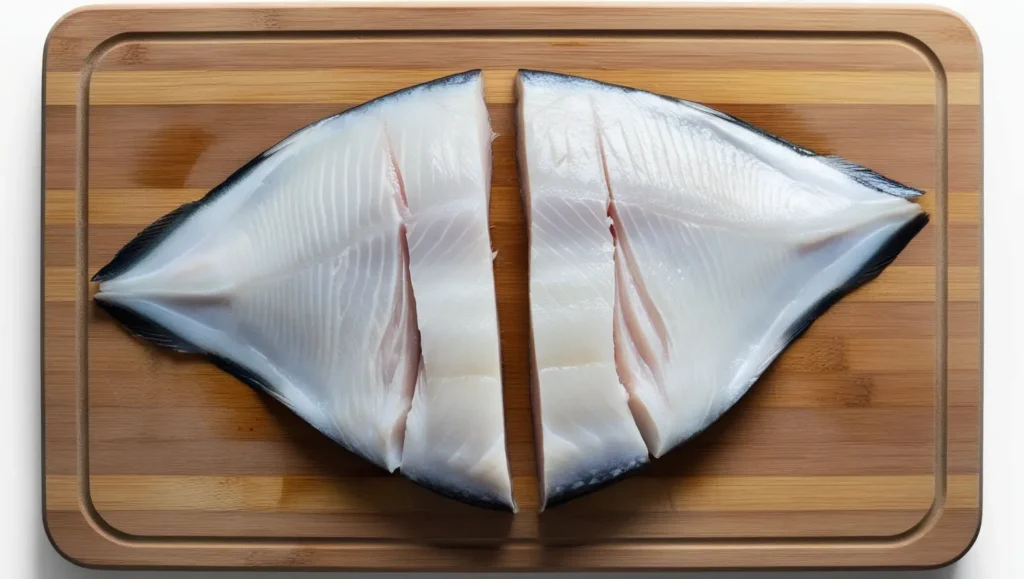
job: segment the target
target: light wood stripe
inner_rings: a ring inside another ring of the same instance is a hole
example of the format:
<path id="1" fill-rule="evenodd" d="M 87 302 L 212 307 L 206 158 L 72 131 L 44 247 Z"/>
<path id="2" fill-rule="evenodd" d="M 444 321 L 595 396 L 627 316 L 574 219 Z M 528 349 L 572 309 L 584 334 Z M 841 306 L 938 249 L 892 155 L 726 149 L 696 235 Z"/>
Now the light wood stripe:
<path id="1" fill-rule="evenodd" d="M 845 339 L 844 362 L 849 369 L 861 371 L 912 371 L 929 372 L 935 368 L 937 354 L 934 340 L 926 340 L 890 337 L 880 338 Z M 980 348 L 976 339 L 949 339 L 947 364 L 949 370 L 980 370 Z"/>
<path id="2" fill-rule="evenodd" d="M 92 106 L 89 111 L 89 186 L 93 188 L 211 188 L 248 160 L 300 127 L 353 106 L 356 102 L 235 105 L 164 105 Z M 708 103 L 788 140 L 824 154 L 838 154 L 906 184 L 925 189 L 935 189 L 937 175 L 935 147 L 936 109 L 926 105 L 887 105 Z M 952 191 L 977 190 L 981 174 L 980 133 L 969 128 L 979 122 L 979 106 L 952 106 L 949 111 L 948 125 L 959 137 L 949 141 L 949 157 L 958 161 L 950 167 L 948 186 Z M 45 115 L 47 129 L 46 188 L 75 188 L 76 124 L 73 106 L 48 106 Z M 497 137 L 493 143 L 494 185 L 511 186 L 516 184 L 514 104 L 492 104 L 488 108 Z"/>
<path id="3" fill-rule="evenodd" d="M 90 105 L 305 103 L 330 102 L 358 102 L 462 70 L 458 69 L 413 70 L 352 68 L 327 70 L 163 71 L 100 71 L 91 76 Z M 934 104 L 936 95 L 935 78 L 930 72 L 859 71 L 679 70 L 610 70 L 589 69 L 559 71 L 703 102 L 781 104 Z M 53 72 L 46 75 L 46 105 L 71 105 L 76 103 L 79 77 L 76 73 Z M 975 73 L 949 73 L 948 100 L 951 105 L 979 104 L 979 75 Z M 489 70 L 484 71 L 487 102 L 494 104 L 514 103 L 513 88 L 515 70 Z"/>
<path id="4" fill-rule="evenodd" d="M 758 38 L 719 38 L 710 44 L 706 38 L 653 34 L 642 37 L 562 36 L 525 37 L 513 34 L 487 37 L 474 36 L 381 38 L 327 38 L 236 40 L 201 42 L 148 40 L 120 44 L 108 51 L 97 64 L 97 70 L 239 70 L 291 68 L 324 69 L 353 66 L 384 69 L 436 68 L 439 63 L 464 61 L 466 68 L 538 68 L 689 69 L 859 70 L 928 71 L 928 64 L 923 55 L 903 42 L 884 39 L 777 38 L 769 44 Z M 74 54 L 61 54 L 50 70 L 76 70 L 78 61 L 69 69 L 63 62 Z"/>
<path id="5" fill-rule="evenodd" d="M 932 502 L 933 477 L 925 475 L 897 475 L 889 476 L 829 476 L 807 477 L 775 476 L 702 476 L 675 478 L 634 477 L 608 489 L 606 493 L 580 499 L 579 508 L 610 511 L 632 511 L 642 504 L 644 510 L 685 512 L 828 511 L 913 510 L 927 509 Z M 93 503 L 101 511 L 151 510 L 156 511 L 190 511 L 331 512 L 341 513 L 414 511 L 422 501 L 422 489 L 397 476 L 355 478 L 251 476 L 92 475 L 89 481 Z M 46 491 L 48 510 L 76 510 L 78 506 L 77 478 L 67 475 L 47 475 Z M 972 508 L 978 505 L 978 477 L 974 475 L 951 475 L 946 506 L 950 508 Z M 523 491 L 532 481 L 522 480 Z"/>
<path id="6" fill-rule="evenodd" d="M 887 268 L 880 277 L 866 284 L 845 299 L 852 301 L 910 302 L 935 302 L 936 276 L 936 268 L 927 266 L 900 266 L 894 265 Z M 980 266 L 951 266 L 948 270 L 948 300 L 953 301 L 978 301 L 980 297 L 980 287 L 981 281 Z"/>
<path id="7" fill-rule="evenodd" d="M 906 266 L 892 265 L 885 270 L 881 276 L 845 297 L 844 302 L 930 302 L 935 300 L 935 268 L 926 266 Z M 951 301 L 977 301 L 980 296 L 980 266 L 951 266 L 949 270 L 949 292 L 948 296 Z M 45 268 L 45 298 L 47 302 L 73 302 L 75 298 L 75 266 L 50 266 Z M 92 264 L 88 274 L 90 278 L 103 264 Z M 91 287 L 90 294 L 96 289 Z"/>
<path id="8" fill-rule="evenodd" d="M 89 225 L 146 225 L 182 204 L 201 198 L 209 190 L 197 188 L 96 188 L 88 190 L 89 210 Z M 75 191 L 71 189 L 48 189 L 45 194 L 45 218 L 47 224 L 73 225 L 75 221 Z M 980 217 L 980 193 L 976 191 L 955 191 L 949 193 L 947 207 L 948 219 L 951 224 L 976 224 Z M 924 195 L 915 201 L 927 212 L 934 215 L 936 198 L 934 191 L 926 191 Z M 492 198 L 518 198 L 519 192 L 516 187 L 496 186 L 492 188 Z M 502 215 L 492 215 L 493 219 Z M 130 199 L 130 204 L 124 201 Z"/>

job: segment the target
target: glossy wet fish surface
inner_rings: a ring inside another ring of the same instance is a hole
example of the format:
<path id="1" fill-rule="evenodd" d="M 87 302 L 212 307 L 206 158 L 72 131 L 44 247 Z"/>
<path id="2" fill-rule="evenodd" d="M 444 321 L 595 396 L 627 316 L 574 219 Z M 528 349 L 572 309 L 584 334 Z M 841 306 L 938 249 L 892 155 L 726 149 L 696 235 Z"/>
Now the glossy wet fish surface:
<path id="1" fill-rule="evenodd" d="M 517 157 L 527 225 L 531 387 L 541 510 L 592 492 L 638 471 L 706 429 L 741 398 L 789 345 L 845 294 L 877 277 L 928 222 L 928 215 L 912 200 L 922 193 L 839 157 L 822 156 L 702 104 L 557 73 L 520 70 L 516 77 Z M 96 302 L 132 334 L 161 347 L 201 355 L 250 386 L 266 393 L 352 453 L 451 498 L 482 507 L 517 512 L 506 445 L 500 346 L 489 222 L 492 138 L 481 71 L 470 71 L 401 90 L 301 128 L 253 159 L 202 198 L 162 216 L 131 240 L 97 274 Z"/>
<path id="2" fill-rule="evenodd" d="M 704 430 L 742 397 L 780 353 L 841 297 L 880 274 L 928 222 L 928 217 L 912 199 L 922 193 L 839 157 L 821 156 L 705 105 L 578 77 L 539 71 L 519 71 L 516 82 L 519 164 L 530 241 L 529 272 L 533 406 L 539 469 L 541 507 L 552 506 L 631 474 Z"/>
<path id="3" fill-rule="evenodd" d="M 498 327 L 488 223 L 492 135 L 480 71 L 470 71 L 399 91 L 302 128 L 259 155 L 198 201 L 183 205 L 137 234 L 93 279 L 101 283 L 94 300 L 134 335 L 163 347 L 207 356 L 214 364 L 273 397 L 339 444 L 389 471 L 396 471 L 448 497 L 484 507 L 515 511 L 506 446 Z"/>

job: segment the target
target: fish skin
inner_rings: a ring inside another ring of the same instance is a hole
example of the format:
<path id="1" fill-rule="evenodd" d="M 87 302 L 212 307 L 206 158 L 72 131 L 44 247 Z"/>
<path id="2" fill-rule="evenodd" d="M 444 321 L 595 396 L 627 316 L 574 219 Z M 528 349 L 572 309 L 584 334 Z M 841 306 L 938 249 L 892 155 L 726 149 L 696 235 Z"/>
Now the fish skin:
<path id="1" fill-rule="evenodd" d="M 101 283 L 94 300 L 131 334 L 161 347 L 199 354 L 253 388 L 265 391 L 340 445 L 391 472 L 399 471 L 442 495 L 485 507 L 515 510 L 505 444 L 497 322 L 488 220 L 491 130 L 484 103 L 481 71 L 473 70 L 403 89 L 301 128 L 257 156 L 198 201 L 187 203 L 149 225 L 119 251 L 92 279 Z M 461 332 L 469 344 L 460 351 L 445 350 L 443 343 Z M 461 307 L 453 307 L 451 279 L 460 280 Z M 475 410 L 473 419 L 449 421 L 452 412 L 464 413 Z M 460 238 L 446 237 L 452 229 L 470 233 Z"/>
<path id="2" fill-rule="evenodd" d="M 614 328 L 608 331 L 577 322 L 576 335 L 612 334 L 615 368 L 628 396 L 628 407 L 651 456 L 659 458 L 703 431 L 739 400 L 778 356 L 819 317 L 846 294 L 879 275 L 928 222 L 929 216 L 912 200 L 923 193 L 841 158 L 823 156 L 702 104 L 565 74 L 522 70 L 517 75 L 521 171 L 525 187 L 535 191 L 547 187 L 587 189 L 586 199 L 607 204 L 614 244 Z M 531 309 L 536 316 L 539 284 L 534 279 L 580 280 L 578 255 L 587 252 L 563 239 L 562 260 L 535 269 L 531 242 Z M 534 404 L 535 422 L 576 424 L 594 419 L 567 399 L 563 408 Z M 564 174 L 536 174 L 546 158 L 528 154 L 530 149 L 551 151 Z M 545 221 L 547 229 L 570 230 L 578 217 L 567 211 Z M 540 361 L 561 350 L 534 335 L 533 358 Z M 615 432 L 582 428 L 570 444 L 612 437 Z M 617 405 L 619 391 L 594 389 L 590 394 Z M 547 477 L 580 478 L 577 473 L 547 473 Z M 552 450 L 541 447 L 539 462 L 546 463 Z M 602 257 L 602 279 L 607 280 L 608 257 Z M 528 216 L 537 214 L 526 190 Z M 537 397 L 550 396 L 541 381 Z M 530 221 L 531 236 L 542 229 Z"/>

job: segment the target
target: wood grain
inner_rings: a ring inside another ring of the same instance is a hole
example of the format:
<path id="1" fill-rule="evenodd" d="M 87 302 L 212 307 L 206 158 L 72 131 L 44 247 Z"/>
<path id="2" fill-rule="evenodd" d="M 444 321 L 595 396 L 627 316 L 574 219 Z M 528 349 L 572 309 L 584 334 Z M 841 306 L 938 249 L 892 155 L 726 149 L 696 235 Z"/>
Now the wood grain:
<path id="1" fill-rule="evenodd" d="M 934 566 L 957 558 L 973 541 L 980 517 L 981 347 L 981 159 L 980 52 L 971 28 L 953 14 L 931 9 L 504 7 L 211 7 L 87 8 L 57 22 L 46 44 L 44 87 L 43 275 L 45 519 L 49 535 L 64 555 L 93 567 L 146 566 L 371 569 L 598 569 L 843 566 Z M 928 192 L 920 201 L 934 219 L 882 275 L 835 306 L 782 355 L 747 396 L 704 434 L 623 483 L 539 515 L 528 379 L 526 239 L 514 157 L 513 73 L 519 67 L 559 70 L 705 102 L 821 153 L 836 153 Z M 510 456 L 519 514 L 493 514 L 449 501 L 344 452 L 289 412 L 201 360 L 170 354 L 130 338 L 89 302 L 89 277 L 142 227 L 179 204 L 198 198 L 244 162 L 304 124 L 405 86 L 471 67 L 484 69 L 488 106 L 495 132 L 491 212 Z"/>
<path id="2" fill-rule="evenodd" d="M 466 68 L 434 69 L 372 69 L 352 68 L 325 73 L 321 70 L 249 70 L 97 71 L 91 77 L 89 103 L 95 105 L 242 104 L 360 102 L 412 85 L 460 72 Z M 585 75 L 596 80 L 671 94 L 686 94 L 691 100 L 721 103 L 748 103 L 751 93 L 761 94 L 759 101 L 771 104 L 821 104 L 934 105 L 936 96 L 934 73 L 927 70 L 916 72 L 713 70 L 677 70 L 671 69 L 623 70 L 559 68 L 566 74 Z M 484 72 L 486 100 L 494 104 L 513 104 L 514 69 L 489 69 Z M 48 73 L 46 105 L 73 105 L 77 94 L 78 73 Z M 948 97 L 950 105 L 978 105 L 978 96 L 972 89 L 980 77 L 972 73 L 951 73 L 948 77 Z M 891 89 L 895 84 L 901 85 L 899 92 Z"/>
<path id="3" fill-rule="evenodd" d="M 232 171 L 239 155 L 257 155 L 297 127 L 346 109 L 356 103 L 259 105 L 90 106 L 91 144 L 90 188 L 133 188 L 140 184 L 149 188 L 211 188 Z M 921 189 L 934 190 L 936 185 L 935 107 L 914 105 L 847 105 L 825 104 L 791 105 L 710 103 L 742 118 L 757 118 L 765 129 L 824 154 L 840 153 Z M 950 142 L 950 155 L 962 159 L 963 169 L 949 176 L 948 190 L 954 192 L 975 191 L 980 178 L 980 159 L 975 155 L 979 142 L 977 133 L 966 130 L 978 123 L 976 107 L 953 106 L 949 111 L 950 132 L 964 133 L 963 139 Z M 75 118 L 73 106 L 47 106 L 47 128 L 58 164 L 50 188 L 75 189 Z M 491 105 L 493 129 L 497 132 L 495 186 L 516 186 L 512 152 L 515 137 L 512 105 Z M 898 150 L 879 149 L 877 142 L 900 142 Z M 210 127 L 218 126 L 217 139 L 211 139 Z"/>

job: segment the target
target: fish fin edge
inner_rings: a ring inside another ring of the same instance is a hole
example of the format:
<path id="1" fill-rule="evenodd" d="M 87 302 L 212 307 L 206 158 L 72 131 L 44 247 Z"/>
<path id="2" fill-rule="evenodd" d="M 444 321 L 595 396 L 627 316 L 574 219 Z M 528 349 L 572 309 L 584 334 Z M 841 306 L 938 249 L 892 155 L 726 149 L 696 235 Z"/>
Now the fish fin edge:
<path id="1" fill-rule="evenodd" d="M 132 336 L 149 342 L 157 346 L 181 353 L 194 354 L 205 354 L 203 350 L 147 317 L 124 305 L 113 301 L 102 299 L 95 299 L 96 304 L 113 318 Z"/>
<path id="2" fill-rule="evenodd" d="M 183 204 L 160 217 L 148 225 L 131 240 L 119 249 L 112 259 L 90 279 L 95 282 L 102 282 L 116 278 L 129 270 L 154 250 L 191 217 L 198 211 L 221 196 L 236 184 L 244 179 L 259 165 L 278 151 L 281 143 L 287 142 L 287 138 L 270 149 L 255 156 L 200 198 Z"/>
<path id="3" fill-rule="evenodd" d="M 183 204 L 149 224 L 131 240 L 119 249 L 112 259 L 105 265 L 92 277 L 91 281 L 100 282 L 107 281 L 117 277 L 131 268 L 165 240 L 179 225 L 190 217 L 201 205 L 201 201 L 194 201 Z"/>
<path id="4" fill-rule="evenodd" d="M 266 393 L 279 401 L 294 412 L 295 408 L 265 379 L 247 368 L 229 359 L 199 347 L 142 314 L 125 305 L 106 299 L 94 299 L 98 306 L 109 314 L 130 335 L 166 349 L 180 353 L 200 355 L 206 358 L 215 366 L 250 387 Z"/>
<path id="5" fill-rule="evenodd" d="M 724 408 L 722 412 L 705 426 L 686 439 L 688 441 L 706 430 L 732 408 L 760 379 L 777 358 L 808 330 L 814 322 L 840 301 L 855 290 L 873 280 L 883 272 L 930 221 L 929 215 L 921 211 L 892 235 L 862 266 L 859 270 L 844 283 L 825 295 L 811 306 L 791 325 L 777 345 L 764 360 L 758 370 L 747 383 Z"/>
<path id="6" fill-rule="evenodd" d="M 910 187 L 887 177 L 873 170 L 835 155 L 817 156 L 820 161 L 840 172 L 859 184 L 879 192 L 906 199 L 913 199 L 923 195 L 924 191 Z"/>
<path id="7" fill-rule="evenodd" d="M 897 230 L 848 280 L 824 296 L 813 305 L 784 333 L 779 348 L 769 359 L 769 363 L 773 360 L 785 349 L 800 337 L 814 322 L 839 301 L 857 289 L 878 277 L 895 259 L 930 221 L 930 216 L 922 211 Z M 755 378 L 756 382 L 763 370 Z"/>

